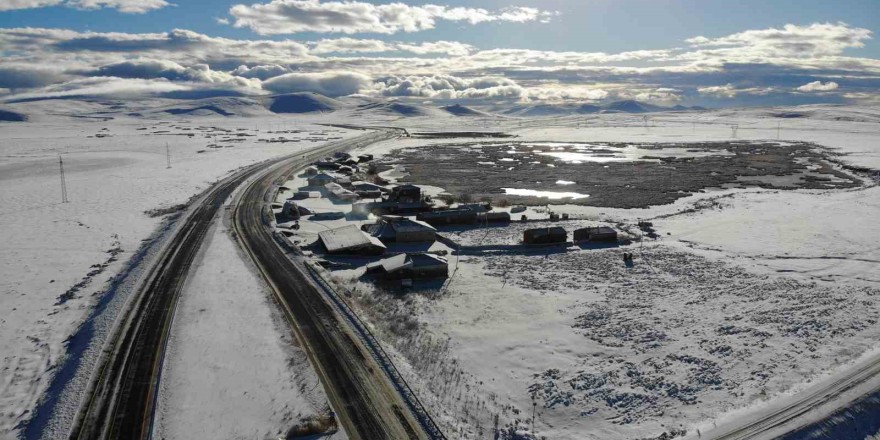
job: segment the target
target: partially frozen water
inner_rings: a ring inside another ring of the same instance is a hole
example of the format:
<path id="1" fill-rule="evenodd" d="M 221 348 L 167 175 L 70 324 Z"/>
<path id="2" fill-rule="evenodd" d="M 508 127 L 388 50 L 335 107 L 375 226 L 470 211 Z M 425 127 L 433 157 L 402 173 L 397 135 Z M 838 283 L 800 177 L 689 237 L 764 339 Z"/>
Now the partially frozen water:
<path id="1" fill-rule="evenodd" d="M 564 192 L 542 191 L 526 189 L 506 188 L 502 188 L 507 195 L 512 195 L 530 197 L 536 197 L 547 198 L 552 200 L 567 199 L 565 198 L 576 199 L 588 198 L 589 195 L 572 192 Z"/>
<path id="2" fill-rule="evenodd" d="M 660 158 L 683 157 L 733 156 L 731 152 L 723 149 L 713 150 L 678 148 L 674 147 L 658 149 L 651 149 L 641 148 L 637 145 L 628 145 L 624 147 L 594 144 L 542 143 L 530 144 L 531 152 L 536 154 L 554 157 L 564 162 L 575 164 L 588 162 L 597 163 L 646 161 L 659 162 Z"/>

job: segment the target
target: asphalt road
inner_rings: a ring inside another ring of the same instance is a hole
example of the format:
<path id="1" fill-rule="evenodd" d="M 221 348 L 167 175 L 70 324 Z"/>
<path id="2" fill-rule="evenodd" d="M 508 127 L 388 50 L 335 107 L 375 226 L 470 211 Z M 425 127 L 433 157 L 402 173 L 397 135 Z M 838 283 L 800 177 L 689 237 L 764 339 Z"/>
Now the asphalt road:
<path id="1" fill-rule="evenodd" d="M 218 183 L 193 205 L 141 284 L 135 301 L 121 319 L 118 329 L 99 366 L 89 392 L 84 401 L 70 434 L 71 439 L 119 439 L 130 440 L 150 438 L 165 347 L 176 304 L 188 273 L 210 226 L 223 205 L 236 189 L 249 179 L 267 170 L 287 169 L 303 165 L 313 157 L 320 157 L 336 150 L 348 148 L 389 137 L 387 132 L 362 135 L 357 138 L 326 145 L 310 151 L 259 163 L 243 169 Z M 370 406 L 363 406 L 356 411 L 344 409 L 343 414 L 352 417 L 354 427 L 377 425 L 376 432 L 391 432 L 381 425 L 387 421 L 370 416 Z M 341 402 L 348 402 L 348 398 L 362 393 L 373 383 L 349 383 L 350 390 L 340 391 Z M 353 342 L 343 339 L 334 342 L 334 349 L 342 345 L 345 354 L 357 356 L 352 347 L 358 346 Z M 339 323 L 320 315 L 322 320 L 314 324 L 328 329 Z M 362 438 L 423 438 L 417 435 L 389 437 L 379 436 Z M 336 331 L 330 333 L 344 339 L 346 332 Z M 367 405 L 352 397 L 352 405 Z M 250 191 L 258 191 L 258 186 L 250 185 Z M 242 209 L 241 213 L 251 213 L 251 209 Z M 256 203 L 248 206 L 260 210 Z"/>
<path id="2" fill-rule="evenodd" d="M 800 428 L 800 425 L 786 427 L 786 425 L 808 415 L 813 410 L 833 400 L 842 394 L 880 375 L 880 362 L 871 362 L 852 369 L 828 382 L 815 388 L 807 389 L 782 406 L 766 411 L 757 418 L 745 419 L 740 423 L 724 427 L 705 433 L 701 438 L 717 440 L 736 440 L 758 438 L 784 438 L 787 430 Z"/>

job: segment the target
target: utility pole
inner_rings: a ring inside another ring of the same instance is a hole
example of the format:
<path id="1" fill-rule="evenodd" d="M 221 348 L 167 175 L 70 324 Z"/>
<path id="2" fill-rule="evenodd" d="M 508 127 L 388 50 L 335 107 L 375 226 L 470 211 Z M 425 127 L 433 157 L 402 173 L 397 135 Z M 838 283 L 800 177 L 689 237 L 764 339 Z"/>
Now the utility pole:
<path id="1" fill-rule="evenodd" d="M 536 409 L 537 403 L 533 398 L 533 404 L 532 425 L 532 434 L 536 436 L 537 438 L 536 427 Z"/>
<path id="2" fill-rule="evenodd" d="M 68 196 L 66 182 L 63 164 L 63 160 L 60 154 L 58 155 L 59 161 L 60 173 L 61 185 L 62 203 L 69 203 Z"/>
<path id="3" fill-rule="evenodd" d="M 170 148 L 168 143 L 166 141 L 166 158 L 167 164 L 166 169 L 170 169 L 171 167 L 171 161 Z"/>
<path id="4" fill-rule="evenodd" d="M 732 138 L 737 138 L 737 135 L 738 125 L 731 125 L 732 134 Z"/>
<path id="5" fill-rule="evenodd" d="M 777 124 L 777 140 L 781 139 L 780 138 L 781 121 L 778 121 Z"/>

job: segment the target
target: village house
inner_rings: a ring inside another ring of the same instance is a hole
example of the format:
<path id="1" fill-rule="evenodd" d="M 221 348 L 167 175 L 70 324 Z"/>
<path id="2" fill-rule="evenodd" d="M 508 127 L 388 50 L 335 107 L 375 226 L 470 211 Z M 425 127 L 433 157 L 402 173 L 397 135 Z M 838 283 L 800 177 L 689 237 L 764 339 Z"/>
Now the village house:
<path id="1" fill-rule="evenodd" d="M 617 242 L 618 236 L 617 231 L 610 227 L 606 226 L 602 226 L 598 227 L 589 227 L 575 230 L 573 234 L 575 242 L 589 241 L 592 242 Z"/>
<path id="2" fill-rule="evenodd" d="M 426 223 L 405 217 L 389 215 L 385 215 L 375 224 L 364 225 L 362 229 L 377 238 L 386 243 L 394 242 L 399 243 L 432 242 L 436 241 L 436 229 Z"/>
<path id="3" fill-rule="evenodd" d="M 319 232 L 319 240 L 328 254 L 335 255 L 380 255 L 385 253 L 386 247 L 381 241 L 360 230 L 356 225 L 350 225 L 341 228 Z"/>
<path id="4" fill-rule="evenodd" d="M 448 261 L 444 258 L 430 254 L 401 254 L 367 265 L 366 275 L 374 276 L 382 280 L 399 280 L 406 279 L 419 280 L 442 279 L 448 277 Z"/>
<path id="5" fill-rule="evenodd" d="M 549 227 L 545 228 L 527 229 L 524 233 L 524 243 L 532 245 L 537 244 L 559 244 L 566 243 L 567 239 L 567 232 L 561 227 Z"/>

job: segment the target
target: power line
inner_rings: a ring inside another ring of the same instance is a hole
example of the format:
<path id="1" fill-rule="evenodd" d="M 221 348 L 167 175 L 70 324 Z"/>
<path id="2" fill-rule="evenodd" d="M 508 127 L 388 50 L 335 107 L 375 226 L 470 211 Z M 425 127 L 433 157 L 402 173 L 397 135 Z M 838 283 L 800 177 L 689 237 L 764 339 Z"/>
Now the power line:
<path id="1" fill-rule="evenodd" d="M 67 203 L 69 202 L 66 183 L 65 174 L 63 164 L 63 160 L 60 154 L 58 156 L 59 160 L 60 174 L 61 185 L 62 203 Z"/>

